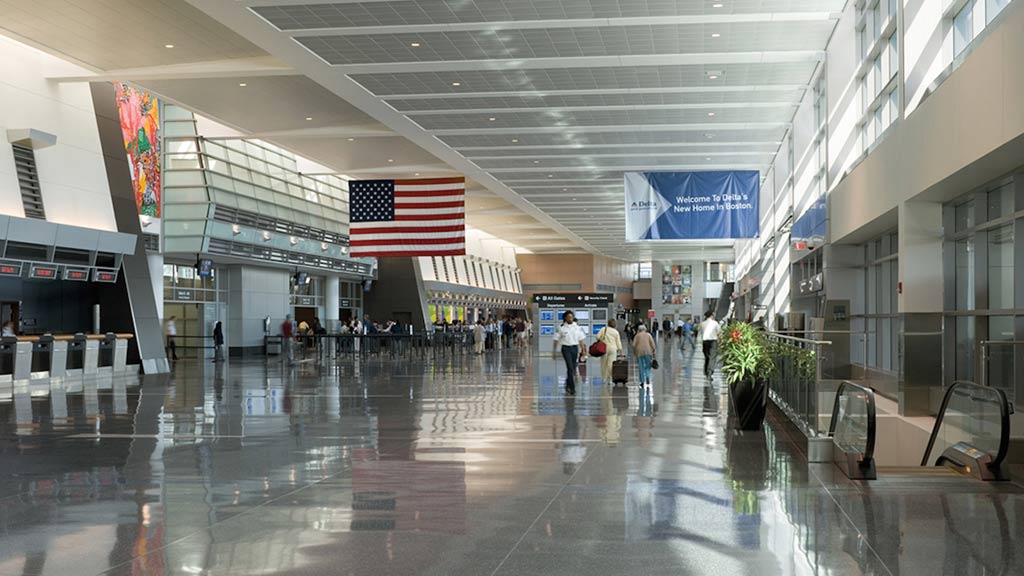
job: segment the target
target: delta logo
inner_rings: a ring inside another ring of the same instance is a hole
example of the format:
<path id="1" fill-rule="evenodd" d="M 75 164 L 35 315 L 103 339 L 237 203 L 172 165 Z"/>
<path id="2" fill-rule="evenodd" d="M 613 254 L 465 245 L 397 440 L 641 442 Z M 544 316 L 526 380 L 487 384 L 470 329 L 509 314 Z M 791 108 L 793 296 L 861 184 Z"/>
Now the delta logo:
<path id="1" fill-rule="evenodd" d="M 633 201 L 630 207 L 631 212 L 648 211 L 656 211 L 658 208 L 658 203 L 655 201 Z"/>

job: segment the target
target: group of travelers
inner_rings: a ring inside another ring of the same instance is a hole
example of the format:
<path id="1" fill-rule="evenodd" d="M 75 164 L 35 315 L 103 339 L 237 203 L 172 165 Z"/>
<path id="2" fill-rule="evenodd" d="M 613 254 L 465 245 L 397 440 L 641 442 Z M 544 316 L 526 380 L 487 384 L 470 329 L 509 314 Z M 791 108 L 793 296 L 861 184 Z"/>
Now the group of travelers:
<path id="1" fill-rule="evenodd" d="M 692 354 L 696 349 L 696 339 L 700 338 L 704 361 L 703 371 L 706 377 L 711 378 L 714 370 L 713 358 L 721 327 L 712 310 L 704 314 L 704 320 L 698 324 L 695 317 L 680 319 L 674 323 L 667 318 L 660 326 L 656 319 L 651 319 L 650 328 L 645 322 L 626 323 L 624 327 L 625 336 L 631 344 L 638 366 L 638 378 L 641 389 L 650 392 L 652 381 L 652 370 L 657 368 L 658 329 L 665 333 L 667 340 L 674 336 L 681 340 L 680 351 L 684 353 L 689 349 Z M 554 337 L 554 355 L 556 359 L 560 354 L 565 363 L 567 372 L 565 388 L 567 394 L 574 395 L 579 363 L 585 361 L 588 355 L 586 344 L 587 332 L 575 322 L 575 316 L 570 310 L 563 315 L 563 321 L 556 329 Z M 624 357 L 624 349 L 615 319 L 610 319 L 605 327 L 598 332 L 595 339 L 604 344 L 605 351 L 601 358 L 601 379 L 607 383 L 613 383 L 615 363 Z"/>
<path id="2" fill-rule="evenodd" d="M 528 318 L 506 316 L 496 320 L 492 317 L 478 320 L 473 326 L 473 350 L 475 354 L 482 354 L 487 350 L 500 348 L 507 349 L 511 348 L 522 349 L 527 348 L 533 331 L 533 324 Z"/>

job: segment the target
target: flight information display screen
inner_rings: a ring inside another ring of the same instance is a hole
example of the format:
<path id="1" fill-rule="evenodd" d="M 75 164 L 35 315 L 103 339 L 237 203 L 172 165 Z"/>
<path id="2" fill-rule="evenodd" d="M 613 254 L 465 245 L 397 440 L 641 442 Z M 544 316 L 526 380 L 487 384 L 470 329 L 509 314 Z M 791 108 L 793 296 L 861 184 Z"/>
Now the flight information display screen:
<path id="1" fill-rule="evenodd" d="M 22 268 L 20 264 L 4 263 L 0 263 L 0 276 L 21 276 Z"/>
<path id="2" fill-rule="evenodd" d="M 57 267 L 53 266 L 45 266 L 33 265 L 30 270 L 29 277 L 35 279 L 55 279 L 57 276 Z"/>
<path id="3" fill-rule="evenodd" d="M 89 281 L 89 270 L 86 268 L 65 268 L 63 276 L 64 280 L 77 281 Z"/>
<path id="4" fill-rule="evenodd" d="M 100 270 L 98 269 L 94 271 L 94 281 L 99 282 L 114 283 L 117 279 L 117 270 Z"/>

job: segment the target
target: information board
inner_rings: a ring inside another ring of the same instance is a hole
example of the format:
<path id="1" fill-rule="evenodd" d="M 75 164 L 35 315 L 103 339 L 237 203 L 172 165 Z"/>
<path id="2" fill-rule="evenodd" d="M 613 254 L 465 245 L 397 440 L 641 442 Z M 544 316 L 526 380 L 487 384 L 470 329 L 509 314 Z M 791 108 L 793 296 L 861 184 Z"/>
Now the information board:
<path id="1" fill-rule="evenodd" d="M 569 308 L 606 308 L 613 304 L 614 295 L 610 294 L 594 293 L 596 294 L 536 294 L 533 296 L 534 302 L 538 304 L 541 308 L 556 308 L 560 309 Z"/>

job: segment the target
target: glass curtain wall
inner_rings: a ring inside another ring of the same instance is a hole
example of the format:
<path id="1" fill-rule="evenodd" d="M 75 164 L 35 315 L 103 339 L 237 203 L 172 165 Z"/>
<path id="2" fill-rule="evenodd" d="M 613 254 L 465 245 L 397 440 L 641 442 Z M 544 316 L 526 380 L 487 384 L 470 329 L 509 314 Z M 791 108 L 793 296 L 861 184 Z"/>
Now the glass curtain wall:
<path id="1" fill-rule="evenodd" d="M 944 215 L 946 234 L 946 277 L 947 383 L 956 380 L 981 381 L 1004 390 L 1011 399 L 1015 398 L 1020 378 L 1016 373 L 1017 358 L 1024 350 L 1019 343 L 1024 337 L 1024 313 L 1020 312 L 1024 283 L 1015 282 L 1015 259 L 1024 252 L 1017 244 L 1024 241 L 1024 201 L 1021 197 L 1021 173 L 998 181 L 947 204 Z"/>
<path id="2" fill-rule="evenodd" d="M 854 344 L 862 346 L 862 351 L 854 351 L 855 357 L 863 358 L 865 367 L 878 375 L 893 376 L 899 371 L 899 340 L 900 323 L 898 311 L 898 280 L 899 276 L 898 235 L 892 231 L 864 244 L 864 278 L 865 312 L 862 318 L 863 333 L 855 335 Z"/>

